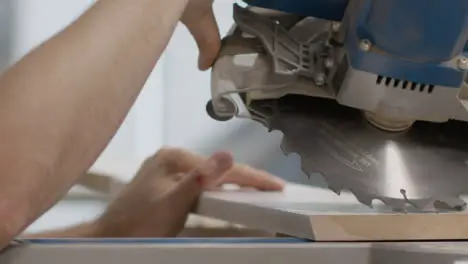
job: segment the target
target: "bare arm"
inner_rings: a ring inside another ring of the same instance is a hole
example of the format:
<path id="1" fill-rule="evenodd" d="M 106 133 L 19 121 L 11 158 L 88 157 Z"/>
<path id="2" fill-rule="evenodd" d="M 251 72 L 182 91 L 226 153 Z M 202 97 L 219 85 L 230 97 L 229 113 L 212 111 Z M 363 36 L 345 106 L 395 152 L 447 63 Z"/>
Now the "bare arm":
<path id="1" fill-rule="evenodd" d="M 25 234 L 20 238 L 26 239 L 49 238 L 101 238 L 106 236 L 101 235 L 100 231 L 95 222 L 87 222 L 89 223 L 84 223 L 74 226 L 66 228 L 54 230 L 47 231 L 39 233 L 29 234 Z"/>
<path id="2" fill-rule="evenodd" d="M 168 42 L 188 0 L 100 0 L 75 23 L 28 55 L 0 78 L 0 248 L 54 204 L 92 164 L 108 143 L 122 122 Z"/>

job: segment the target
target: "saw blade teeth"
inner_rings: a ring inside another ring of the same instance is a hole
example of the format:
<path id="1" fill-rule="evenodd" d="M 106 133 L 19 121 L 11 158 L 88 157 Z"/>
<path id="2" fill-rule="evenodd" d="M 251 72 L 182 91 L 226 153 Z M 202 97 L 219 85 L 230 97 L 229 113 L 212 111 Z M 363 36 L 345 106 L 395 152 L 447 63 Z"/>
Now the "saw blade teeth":
<path id="1" fill-rule="evenodd" d="M 267 127 L 270 132 L 277 131 L 282 132 L 281 129 L 274 124 L 270 123 L 272 122 L 266 122 L 268 123 Z"/>
<path id="2" fill-rule="evenodd" d="M 301 169 L 304 173 L 308 175 L 309 179 L 312 177 L 312 174 L 316 174 L 317 173 L 316 168 L 312 163 L 305 162 L 305 159 L 301 157 Z"/>
<path id="3" fill-rule="evenodd" d="M 285 137 L 283 137 L 280 147 L 282 151 L 285 155 L 289 155 L 293 153 L 294 153 L 294 151 L 290 144 L 290 142 L 289 144 Z M 301 162 L 302 164 L 302 159 Z"/>
<path id="4" fill-rule="evenodd" d="M 278 128 L 270 126 L 267 126 L 268 130 L 269 133 L 276 132 L 283 132 Z"/>
<path id="5" fill-rule="evenodd" d="M 343 184 L 339 181 L 333 179 L 333 177 L 327 177 L 326 175 L 322 175 L 325 180 L 325 181 L 327 184 L 329 189 L 333 191 L 335 193 L 339 195 L 341 194 L 341 193 L 344 189 Z"/>
<path id="6" fill-rule="evenodd" d="M 341 195 L 342 190 L 343 190 L 340 186 L 336 186 L 328 185 L 328 188 L 336 194 L 339 195 Z"/>
<path id="7" fill-rule="evenodd" d="M 459 197 L 442 197 L 444 198 L 439 198 L 434 200 L 433 202 L 433 206 L 434 206 L 436 210 L 443 211 L 448 210 L 452 211 L 454 210 L 458 211 L 462 211 L 466 209 L 467 208 L 467 204 L 464 200 Z"/>
<path id="8" fill-rule="evenodd" d="M 415 200 L 413 195 L 407 193 L 404 189 L 401 189 L 401 196 L 387 197 L 384 193 L 380 193 L 375 190 L 369 190 L 365 188 L 369 185 L 356 183 L 356 179 L 351 179 L 342 175 L 335 175 L 335 172 L 331 173 L 332 170 L 326 171 L 321 163 L 315 159 L 311 159 L 313 152 L 308 152 L 306 147 L 292 137 L 286 137 L 281 127 L 270 126 L 270 131 L 279 131 L 284 135 L 281 144 L 281 149 L 285 155 L 296 154 L 300 157 L 301 168 L 310 180 L 318 174 L 324 179 L 330 190 L 339 195 L 345 190 L 349 190 L 356 198 L 360 203 L 371 208 L 380 207 L 372 203 L 378 200 L 384 203 L 386 208 L 400 213 L 417 212 L 431 212 L 435 213 L 443 211 L 461 211 L 466 209 L 467 203 L 458 197 L 424 197 Z"/>
<path id="9" fill-rule="evenodd" d="M 436 202 L 432 199 L 424 199 L 422 200 L 407 200 L 408 204 L 412 205 L 412 206 L 420 211 L 425 212 L 438 212 L 438 210 L 435 206 L 434 202 Z"/>
<path id="10" fill-rule="evenodd" d="M 406 213 L 408 212 L 407 207 L 408 204 L 406 200 L 391 198 L 383 197 L 379 197 L 376 199 L 378 199 L 384 203 L 384 204 L 393 209 L 393 211 L 399 212 Z"/>
<path id="11" fill-rule="evenodd" d="M 371 208 L 373 208 L 373 202 L 374 198 L 370 196 L 362 195 L 356 195 L 356 193 L 352 191 L 351 191 L 359 202 Z"/>

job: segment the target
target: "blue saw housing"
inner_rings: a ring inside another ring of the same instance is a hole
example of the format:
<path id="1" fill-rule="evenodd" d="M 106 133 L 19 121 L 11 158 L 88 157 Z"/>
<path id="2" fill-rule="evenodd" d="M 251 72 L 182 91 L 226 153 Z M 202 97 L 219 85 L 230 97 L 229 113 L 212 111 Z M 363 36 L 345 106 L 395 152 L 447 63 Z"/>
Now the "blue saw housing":
<path id="1" fill-rule="evenodd" d="M 336 21 L 341 21 L 346 33 L 344 44 L 350 65 L 357 70 L 374 73 L 381 76 L 428 85 L 459 88 L 465 79 L 466 72 L 457 67 L 457 59 L 468 51 L 468 0 L 356 0 L 352 1 L 344 0 L 249 0 L 245 2 L 250 5 L 279 10 L 303 16 L 309 16 Z M 359 43 L 364 40 L 369 40 L 372 45 L 370 50 L 362 50 Z"/>
<path id="2" fill-rule="evenodd" d="M 342 20 L 348 4 L 348 0 L 250 0 L 252 1 L 247 0 L 246 2 L 251 5 L 266 8 L 278 10 L 303 16 L 310 16 L 330 20 L 338 21 Z"/>

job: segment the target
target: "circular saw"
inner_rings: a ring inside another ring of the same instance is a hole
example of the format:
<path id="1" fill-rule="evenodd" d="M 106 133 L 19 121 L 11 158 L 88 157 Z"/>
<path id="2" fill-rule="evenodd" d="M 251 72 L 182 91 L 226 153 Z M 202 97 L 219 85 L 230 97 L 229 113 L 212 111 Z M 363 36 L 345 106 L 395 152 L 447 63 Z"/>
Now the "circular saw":
<path id="1" fill-rule="evenodd" d="M 345 1 L 259 1 L 241 5 L 235 4 L 233 13 L 235 24 L 224 39 L 222 49 L 212 71 L 212 97 L 207 106 L 208 115 L 217 120 L 225 121 L 235 117 L 247 118 L 261 123 L 271 130 L 281 131 L 284 136 L 281 149 L 286 153 L 297 153 L 301 158 L 303 171 L 310 177 L 318 174 L 323 176 L 331 189 L 338 194 L 345 189 L 351 191 L 361 203 L 372 207 L 373 200 L 381 200 L 393 209 L 404 211 L 410 208 L 423 211 L 463 210 L 467 204 L 459 197 L 468 192 L 468 86 L 465 81 L 468 59 L 463 55 L 468 36 L 468 29 L 465 25 L 468 17 L 468 3 L 464 1 L 452 1 L 449 6 L 445 1 L 378 1 L 367 0 Z M 450 10 L 450 20 L 442 27 L 439 20 Z"/>

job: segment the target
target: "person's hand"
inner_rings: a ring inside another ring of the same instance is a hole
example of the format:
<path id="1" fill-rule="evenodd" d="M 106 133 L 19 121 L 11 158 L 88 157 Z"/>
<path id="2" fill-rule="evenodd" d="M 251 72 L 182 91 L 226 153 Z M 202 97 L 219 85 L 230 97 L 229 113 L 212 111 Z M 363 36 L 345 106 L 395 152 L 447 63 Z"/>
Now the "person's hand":
<path id="1" fill-rule="evenodd" d="M 199 196 L 205 189 L 214 187 L 224 183 L 232 183 L 252 187 L 265 191 L 281 191 L 285 185 L 284 181 L 265 172 L 241 165 L 234 165 L 231 155 L 224 153 L 217 153 L 207 158 L 179 149 L 166 149 L 160 151 L 145 162 L 133 180 L 122 192 L 97 222 L 97 233 L 102 237 L 167 237 L 176 236 L 183 228 L 187 218 L 194 208 Z"/>
<path id="2" fill-rule="evenodd" d="M 218 26 L 214 14 L 212 4 L 213 6 L 213 0 L 189 0 L 189 2 L 182 17 L 181 22 L 185 24 L 197 43 L 200 52 L 198 64 L 199 69 L 206 70 L 210 68 L 217 56 L 221 46 L 220 36 Z"/>

